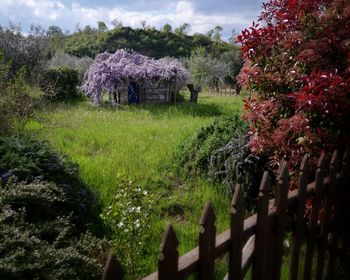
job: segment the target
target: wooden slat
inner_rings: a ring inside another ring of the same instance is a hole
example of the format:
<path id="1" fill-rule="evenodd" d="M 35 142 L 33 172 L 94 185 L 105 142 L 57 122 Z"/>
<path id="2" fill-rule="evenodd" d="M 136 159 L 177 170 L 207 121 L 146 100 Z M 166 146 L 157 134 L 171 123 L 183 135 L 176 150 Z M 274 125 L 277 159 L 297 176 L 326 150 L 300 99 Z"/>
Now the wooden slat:
<path id="1" fill-rule="evenodd" d="M 103 277 L 102 279 L 105 280 L 113 280 L 117 279 L 120 280 L 124 279 L 124 273 L 122 268 L 117 259 L 113 254 L 111 250 L 110 249 L 104 270 Z"/>
<path id="2" fill-rule="evenodd" d="M 242 253 L 242 255 L 241 272 L 243 278 L 249 269 L 250 265 L 251 265 L 254 254 L 255 242 L 255 235 L 254 235 L 250 237 L 247 242 L 243 248 Z"/>
<path id="3" fill-rule="evenodd" d="M 307 191 L 307 183 L 309 174 L 308 165 L 308 158 L 306 154 L 303 159 L 299 171 L 298 184 L 298 188 L 297 205 L 295 218 L 296 220 L 296 225 L 294 233 L 291 253 L 291 257 L 289 277 L 290 280 L 294 280 L 298 279 L 299 268 L 300 250 L 303 238 L 304 226 L 303 218 L 305 213 L 305 207 Z"/>
<path id="4" fill-rule="evenodd" d="M 231 208 L 231 222 L 230 226 L 231 236 L 231 244 L 229 252 L 229 259 L 228 268 L 229 266 L 228 278 L 229 280 L 238 279 L 236 280 L 242 279 L 241 267 L 242 259 L 243 237 L 243 230 L 245 211 L 244 199 L 242 191 L 240 186 L 236 184 L 235 190 L 232 201 Z"/>
<path id="5" fill-rule="evenodd" d="M 252 280 L 264 279 L 264 268 L 266 265 L 266 260 L 265 256 L 266 250 L 265 242 L 268 234 L 268 226 L 267 228 L 268 220 L 269 194 L 271 185 L 271 179 L 268 172 L 266 170 L 263 175 L 262 181 L 260 186 L 259 193 L 257 200 L 257 221 L 255 239 L 255 251 L 252 270 Z"/>
<path id="6" fill-rule="evenodd" d="M 320 203 L 323 191 L 324 184 L 325 168 L 325 154 L 323 153 L 320 158 L 318 163 L 315 180 L 315 192 L 314 197 L 312 203 L 312 207 L 310 215 L 309 223 L 308 228 L 308 235 L 306 249 L 304 267 L 303 280 L 307 280 L 311 279 L 312 265 L 313 261 L 313 257 L 317 236 L 317 223 L 319 215 Z"/>
<path id="7" fill-rule="evenodd" d="M 341 220 L 344 221 L 347 219 L 348 211 L 348 201 L 350 197 L 350 187 L 349 189 L 350 181 L 350 149 L 348 148 L 347 148 L 344 153 L 342 162 L 341 173 L 340 175 L 341 177 L 340 181 L 342 182 L 342 191 L 341 198 L 342 196 L 341 207 L 342 207 L 341 211 L 342 215 Z M 350 263 L 349 257 L 350 247 L 350 229 L 347 223 L 342 223 L 344 232 L 343 240 L 342 244 L 341 249 L 343 255 L 349 255 L 347 256 L 348 260 L 348 263 Z"/>
<path id="8" fill-rule="evenodd" d="M 245 276 L 245 275 L 249 269 L 250 266 L 253 258 L 254 253 L 255 241 L 255 235 L 254 235 L 250 237 L 247 242 L 243 248 L 242 253 L 242 258 L 241 269 L 242 277 Z M 228 280 L 228 273 L 224 278 L 224 280 Z"/>
<path id="9" fill-rule="evenodd" d="M 324 267 L 326 248 L 328 242 L 328 238 L 330 222 L 332 213 L 332 209 L 334 205 L 334 193 L 337 174 L 338 158 L 338 153 L 336 150 L 333 154 L 330 165 L 329 176 L 329 182 L 325 191 L 325 200 L 326 200 L 325 204 L 324 213 L 321 224 L 320 239 L 320 243 L 317 262 L 316 271 L 316 279 L 323 279 Z"/>
<path id="10" fill-rule="evenodd" d="M 214 274 L 215 252 L 215 241 L 216 235 L 215 220 L 215 216 L 214 211 L 212 205 L 208 202 L 205 206 L 202 215 L 200 223 L 201 228 L 199 235 L 199 279 L 204 280 L 214 280 Z"/>
<path id="11" fill-rule="evenodd" d="M 177 248 L 179 243 L 173 228 L 171 225 L 168 225 L 164 233 L 160 248 L 160 255 L 158 261 L 158 280 L 174 280 L 178 279 L 178 258 L 179 256 Z"/>
<path id="12" fill-rule="evenodd" d="M 270 279 L 280 279 L 280 276 L 282 263 L 283 243 L 284 233 L 286 225 L 286 218 L 287 202 L 289 186 L 288 179 L 289 181 L 288 165 L 286 161 L 283 161 L 281 169 L 280 174 L 277 179 L 277 187 L 276 208 L 276 221 L 274 234 L 273 239 L 273 253 L 272 266 L 267 267 L 272 271 L 272 274 L 268 273 Z"/>
<path id="13" fill-rule="evenodd" d="M 334 275 L 338 248 L 339 244 L 339 240 L 341 233 L 340 234 L 342 223 L 341 224 L 343 218 L 342 215 L 348 212 L 346 207 L 344 213 L 342 213 L 342 204 L 349 202 L 346 200 L 344 201 L 344 187 L 348 188 L 348 185 L 345 186 L 346 182 L 346 176 L 350 176 L 346 167 L 348 163 L 348 150 L 346 150 L 343 157 L 342 164 L 342 168 L 341 173 L 339 178 L 336 178 L 335 187 L 335 199 L 337 202 L 334 207 L 334 226 L 333 224 L 334 232 L 333 237 L 331 243 L 331 249 L 330 251 L 327 272 L 327 277 L 330 278 Z"/>

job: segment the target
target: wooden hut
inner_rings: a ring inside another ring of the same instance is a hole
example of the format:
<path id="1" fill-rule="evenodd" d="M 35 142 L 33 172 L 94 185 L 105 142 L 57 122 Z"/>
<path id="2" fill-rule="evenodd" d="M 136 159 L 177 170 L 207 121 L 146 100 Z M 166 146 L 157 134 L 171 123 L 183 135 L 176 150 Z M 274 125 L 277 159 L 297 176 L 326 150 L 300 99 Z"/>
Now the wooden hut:
<path id="1" fill-rule="evenodd" d="M 185 84 L 189 73 L 177 59 L 165 58 L 156 60 L 129 50 L 119 50 L 113 54 L 105 53 L 98 55 L 88 71 L 82 89 L 95 105 L 99 104 L 104 92 L 108 92 L 111 105 L 126 103 L 130 104 L 147 103 L 155 104 L 176 102 L 179 91 Z"/>

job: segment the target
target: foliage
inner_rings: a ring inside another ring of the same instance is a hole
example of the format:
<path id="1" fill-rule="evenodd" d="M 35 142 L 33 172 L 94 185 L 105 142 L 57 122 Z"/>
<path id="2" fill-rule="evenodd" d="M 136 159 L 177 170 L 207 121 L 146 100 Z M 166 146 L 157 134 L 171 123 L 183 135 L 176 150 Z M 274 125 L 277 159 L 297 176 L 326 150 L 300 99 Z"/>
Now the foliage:
<path id="1" fill-rule="evenodd" d="M 33 139 L 29 137 L 9 137 L 5 138 L 0 138 L 0 181 L 7 182 L 13 176 L 17 177 L 19 181 L 25 181 L 29 183 L 38 180 L 43 180 L 55 183 L 63 193 L 65 197 L 63 204 L 57 204 L 55 210 L 58 214 L 65 210 L 68 213 L 72 212 L 72 220 L 79 228 L 83 229 L 87 226 L 91 228 L 98 228 L 98 219 L 97 214 L 99 211 L 99 204 L 95 197 L 79 177 L 77 165 L 73 163 L 65 157 L 57 153 L 47 144 Z"/>
<path id="2" fill-rule="evenodd" d="M 111 227 L 113 234 L 113 243 L 121 260 L 123 260 L 133 278 L 135 278 L 137 273 L 139 272 L 137 268 L 136 259 L 142 251 L 147 233 L 150 229 L 150 216 L 157 197 L 142 187 L 137 185 L 131 181 L 127 182 L 122 180 L 117 187 L 111 204 L 101 215 L 104 221 Z"/>
<path id="3" fill-rule="evenodd" d="M 193 50 L 189 59 L 184 61 L 190 72 L 190 78 L 193 83 L 202 87 L 215 88 L 216 91 L 220 91 L 219 85 L 227 84 L 233 86 L 235 82 L 237 76 L 242 66 L 242 61 L 238 52 L 239 51 L 233 50 L 224 52 L 219 56 L 214 56 L 213 54 L 209 53 L 202 47 Z"/>
<path id="4" fill-rule="evenodd" d="M 68 66 L 59 66 L 61 67 L 53 68 L 49 69 L 45 74 L 43 79 L 41 83 L 41 87 L 44 92 L 44 97 L 51 100 L 58 100 L 62 101 L 71 100 L 79 96 L 78 89 L 77 89 L 79 82 L 79 74 L 77 70 Z"/>
<path id="5" fill-rule="evenodd" d="M 58 68 L 64 66 L 66 66 L 75 69 L 79 72 L 79 80 L 82 81 L 85 73 L 93 62 L 93 59 L 86 57 L 79 58 L 71 55 L 60 52 L 57 52 L 51 59 L 47 61 L 47 66 L 49 69 L 54 68 Z"/>
<path id="6" fill-rule="evenodd" d="M 165 29 L 161 31 L 151 28 L 145 28 L 135 29 L 128 27 L 118 26 L 111 30 L 102 33 L 97 31 L 87 32 L 81 31 L 67 37 L 63 51 L 71 55 L 81 57 L 88 56 L 94 59 L 97 54 L 104 52 L 108 52 L 113 53 L 119 49 L 132 49 L 144 55 L 156 58 L 161 58 L 166 56 L 179 58 L 182 57 L 189 57 L 192 50 L 197 47 L 205 47 L 208 52 L 218 55 L 226 51 L 234 49 L 235 47 L 225 42 L 215 43 L 204 34 L 199 33 L 189 36 L 185 34 L 189 25 L 183 24 L 178 28 L 176 28 L 178 34 L 172 33 L 170 27 L 166 25 Z"/>
<path id="7" fill-rule="evenodd" d="M 249 209 L 255 206 L 255 198 L 257 197 L 260 184 L 263 173 L 266 169 L 266 159 L 262 158 L 251 152 L 249 145 L 249 137 L 245 133 L 235 135 L 227 144 L 212 152 L 210 158 L 209 172 L 208 174 L 211 179 L 224 183 L 228 189 L 231 198 L 236 184 L 240 184 L 242 188 L 246 201 L 246 205 Z"/>
<path id="8" fill-rule="evenodd" d="M 4 63 L 2 54 L 0 52 L 0 136 L 14 132 L 21 133 L 29 120 L 29 119 L 33 117 L 35 112 L 35 108 L 39 106 L 41 93 L 37 94 L 36 90 L 25 83 L 25 72 L 23 68 L 18 71 L 17 75 L 12 78 L 9 75 L 10 63 Z"/>
<path id="9" fill-rule="evenodd" d="M 81 88 L 96 106 L 99 104 L 102 98 L 103 90 L 107 90 L 111 94 L 117 91 L 127 90 L 130 81 L 135 81 L 153 85 L 155 83 L 161 81 L 175 81 L 177 87 L 181 88 L 185 84 L 187 77 L 187 71 L 177 59 L 164 58 L 157 60 L 141 55 L 133 51 L 119 50 L 113 54 L 105 53 L 100 54 L 96 57 L 95 61 L 90 67 L 86 75 L 86 80 Z"/>
<path id="10" fill-rule="evenodd" d="M 21 32 L 21 27 L 10 22 L 8 26 L 0 26 L 0 50 L 3 54 L 6 62 L 10 62 L 9 77 L 14 78 L 23 67 L 26 72 L 26 80 L 30 82 L 34 82 L 38 81 L 43 69 L 43 62 L 47 55 L 47 42 L 43 36 L 45 31 L 39 26 L 32 25 L 28 35 L 24 36 Z"/>
<path id="11" fill-rule="evenodd" d="M 317 157 L 321 150 L 332 150 L 347 144 L 350 139 L 350 39 L 350 4 L 347 0 L 299 1 L 275 0 L 264 4 L 264 10 L 261 15 L 258 23 L 254 23 L 252 27 L 243 31 L 238 39 L 242 44 L 242 51 L 247 62 L 240 75 L 242 82 L 249 86 L 258 93 L 258 99 L 246 103 L 246 118 L 250 124 L 251 140 L 251 148 L 256 153 L 270 157 L 270 165 L 276 169 L 280 158 L 284 157 L 288 159 L 292 170 L 296 171 L 303 154 L 310 153 L 315 166 Z"/>
<path id="12" fill-rule="evenodd" d="M 106 241 L 97 238 L 89 233 L 81 234 L 71 220 L 69 209 L 65 208 L 67 198 L 62 189 L 53 183 L 34 181 L 30 183 L 19 183 L 11 179 L 6 183 L 2 183 L 0 190 L 0 241 L 1 245 L 0 252 L 0 278 L 7 279 L 100 279 L 102 272 L 103 252 L 106 251 L 108 245 Z"/>
<path id="13" fill-rule="evenodd" d="M 245 125 L 238 114 L 234 114 L 233 116 L 225 116 L 216 118 L 214 122 L 200 129 L 194 136 L 184 143 L 181 149 L 182 150 L 179 156 L 180 163 L 189 173 L 197 175 L 201 174 L 205 176 L 208 172 L 211 153 L 228 143 L 233 136 L 244 133 L 245 129 Z"/>

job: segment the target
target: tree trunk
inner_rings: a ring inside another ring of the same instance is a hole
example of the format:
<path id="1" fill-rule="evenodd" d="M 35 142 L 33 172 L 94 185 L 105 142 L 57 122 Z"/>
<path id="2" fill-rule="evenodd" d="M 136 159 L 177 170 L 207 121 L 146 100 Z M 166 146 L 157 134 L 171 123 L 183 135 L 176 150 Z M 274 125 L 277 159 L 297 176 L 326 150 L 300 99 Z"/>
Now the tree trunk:
<path id="1" fill-rule="evenodd" d="M 190 97 L 190 102 L 193 103 L 197 103 L 198 97 L 198 95 L 201 90 L 200 86 L 191 84 L 187 84 L 187 86 L 191 94 Z"/>

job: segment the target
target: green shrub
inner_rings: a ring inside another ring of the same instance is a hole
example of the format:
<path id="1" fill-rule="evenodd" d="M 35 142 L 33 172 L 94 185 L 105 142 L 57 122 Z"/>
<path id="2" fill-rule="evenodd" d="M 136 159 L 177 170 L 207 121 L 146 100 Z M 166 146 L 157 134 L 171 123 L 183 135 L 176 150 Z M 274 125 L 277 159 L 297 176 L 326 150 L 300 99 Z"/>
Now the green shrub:
<path id="1" fill-rule="evenodd" d="M 259 188 L 263 173 L 266 168 L 267 160 L 252 153 L 249 147 L 249 136 L 245 135 L 241 135 L 237 134 L 227 144 L 211 153 L 208 176 L 214 180 L 224 183 L 227 187 L 231 197 L 233 193 L 234 188 L 237 183 L 241 185 L 246 200 L 246 204 L 249 209 L 253 208 L 255 198 L 257 197 Z"/>
<path id="2" fill-rule="evenodd" d="M 43 89 L 45 97 L 51 100 L 62 101 L 67 101 L 77 98 L 79 94 L 77 87 L 79 83 L 79 73 L 76 69 L 66 66 L 60 66 L 62 67 L 53 68 L 49 69 L 44 76 L 41 84 L 41 88 Z"/>
<path id="3" fill-rule="evenodd" d="M 150 225 L 152 210 L 157 200 L 157 196 L 153 193 L 138 185 L 130 181 L 121 180 L 116 187 L 112 203 L 107 207 L 106 207 L 101 215 L 104 221 L 109 225 L 112 232 L 113 244 L 117 252 L 119 257 L 126 269 L 128 275 L 132 276 L 132 280 L 138 278 L 140 272 L 137 260 L 139 259 L 144 248 L 144 241 L 151 226 Z"/>
<path id="4" fill-rule="evenodd" d="M 189 174 L 203 176 L 213 181 L 218 182 L 227 188 L 230 198 L 234 190 L 234 186 L 238 183 L 242 186 L 247 205 L 250 210 L 254 205 L 254 201 L 257 195 L 263 172 L 266 167 L 266 160 L 251 153 L 250 149 L 248 145 L 249 140 L 249 136 L 247 136 L 248 128 L 238 115 L 227 117 L 219 117 L 212 123 L 202 128 L 190 139 L 182 147 L 182 151 L 179 156 L 181 164 Z"/>
<path id="5" fill-rule="evenodd" d="M 211 154 L 215 150 L 227 144 L 231 138 L 235 135 L 244 133 L 246 130 L 246 126 L 238 114 L 231 116 L 225 116 L 216 118 L 213 123 L 202 128 L 190 139 L 183 144 L 181 148 L 181 153 L 179 154 L 180 164 L 184 166 L 185 170 L 191 174 L 198 175 L 203 175 L 207 174 Z"/>
<path id="6" fill-rule="evenodd" d="M 104 257 L 108 244 L 106 240 L 97 238 L 88 232 L 84 233 L 78 230 L 72 221 L 68 209 L 64 208 L 58 210 L 58 206 L 64 204 L 67 198 L 63 191 L 53 183 L 35 181 L 28 184 L 11 179 L 6 183 L 2 183 L 0 191 L 0 279 L 101 279 Z"/>
<path id="7" fill-rule="evenodd" d="M 10 177 L 14 176 L 18 178 L 18 181 L 25 181 L 29 183 L 38 180 L 42 180 L 55 183 L 62 192 L 65 198 L 63 202 L 57 204 L 55 211 L 60 212 L 62 207 L 67 213 L 72 212 L 72 220 L 83 229 L 88 224 L 94 227 L 98 227 L 98 213 L 100 213 L 99 203 L 96 197 L 82 181 L 78 173 L 78 166 L 65 157 L 56 152 L 46 143 L 38 141 L 29 137 L 16 137 L 0 138 L 0 182 L 6 182 Z"/>
<path id="8" fill-rule="evenodd" d="M 33 96 L 33 88 L 26 84 L 25 79 L 26 72 L 23 67 L 15 76 L 11 78 L 8 72 L 11 65 L 12 64 L 4 62 L 2 54 L 0 52 L 0 135 L 10 134 L 17 131 L 19 133 L 23 131 L 28 120 L 34 116 L 34 110 L 40 103 L 40 98 L 37 96 Z"/>

